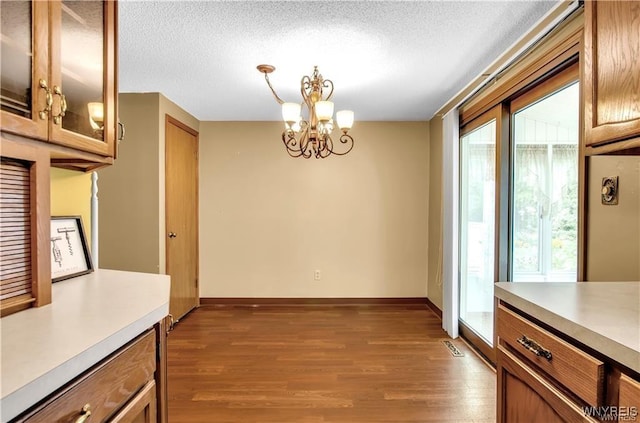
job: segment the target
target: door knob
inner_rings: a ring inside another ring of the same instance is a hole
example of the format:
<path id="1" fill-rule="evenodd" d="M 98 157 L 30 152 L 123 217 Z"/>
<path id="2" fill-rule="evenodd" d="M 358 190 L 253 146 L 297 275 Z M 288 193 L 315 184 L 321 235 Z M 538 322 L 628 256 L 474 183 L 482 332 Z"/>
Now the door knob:
<path id="1" fill-rule="evenodd" d="M 177 237 L 177 234 L 173 232 L 169 232 L 168 236 L 169 238 L 173 238 Z"/>

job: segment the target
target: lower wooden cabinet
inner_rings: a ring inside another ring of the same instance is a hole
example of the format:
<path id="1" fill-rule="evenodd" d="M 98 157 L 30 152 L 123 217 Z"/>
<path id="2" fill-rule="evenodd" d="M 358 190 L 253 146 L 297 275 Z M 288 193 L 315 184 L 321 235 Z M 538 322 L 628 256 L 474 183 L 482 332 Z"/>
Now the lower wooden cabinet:
<path id="1" fill-rule="evenodd" d="M 598 421 L 586 415 L 583 409 L 566 396 L 532 368 L 502 347 L 498 346 L 497 358 L 498 388 L 498 421 L 505 423 L 532 423 L 545 422 L 549 423 L 590 422 Z"/>
<path id="2" fill-rule="evenodd" d="M 640 375 L 596 351 L 585 351 L 585 347 L 566 335 L 540 322 L 535 321 L 519 310 L 500 300 L 496 308 L 497 324 L 497 423 L 576 423 L 610 421 L 640 421 Z"/>
<path id="3" fill-rule="evenodd" d="M 605 373 L 605 366 L 603 362 L 582 351 L 532 322 L 503 306 L 499 305 L 497 311 L 497 324 L 500 340 L 504 348 L 509 348 L 517 354 L 521 354 L 525 360 L 544 374 L 553 379 L 577 396 L 587 404 L 594 406 L 600 406 L 604 404 Z"/>
<path id="4" fill-rule="evenodd" d="M 155 381 L 149 381 L 142 389 L 114 418 L 110 420 L 110 423 L 157 423 L 157 419 L 156 386 Z"/>
<path id="5" fill-rule="evenodd" d="M 158 407 L 157 396 L 159 392 L 156 380 L 160 379 L 157 362 L 167 351 L 157 351 L 163 344 L 157 340 L 157 328 L 152 328 L 139 336 L 66 386 L 13 422 L 36 423 L 102 422 L 115 423 L 155 423 L 161 421 L 158 414 L 165 414 Z"/>
<path id="6" fill-rule="evenodd" d="M 627 376 L 622 374 L 619 381 L 619 401 L 618 416 L 620 421 L 640 421 L 640 382 L 636 381 Z"/>

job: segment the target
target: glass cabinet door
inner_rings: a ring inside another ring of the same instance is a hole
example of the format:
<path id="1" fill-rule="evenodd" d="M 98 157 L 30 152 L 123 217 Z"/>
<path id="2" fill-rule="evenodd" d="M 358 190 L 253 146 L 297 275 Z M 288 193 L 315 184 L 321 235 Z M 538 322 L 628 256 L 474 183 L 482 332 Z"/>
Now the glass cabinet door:
<path id="1" fill-rule="evenodd" d="M 115 36 L 114 32 L 115 10 L 114 2 L 106 2 L 91 0 L 69 1 L 51 2 L 51 18 L 54 34 L 52 38 L 52 72 L 54 104 L 51 125 L 51 141 L 60 144 L 93 153 L 113 156 L 112 150 L 115 125 L 115 74 L 114 70 L 115 56 Z"/>
<path id="2" fill-rule="evenodd" d="M 61 8 L 60 49 L 61 89 L 65 98 L 66 110 L 61 123 L 63 129 L 100 140 L 103 140 L 103 113 L 98 109 L 92 118 L 89 114 L 89 105 L 96 102 L 101 106 L 104 102 L 103 64 L 104 50 L 104 8 L 102 2 L 90 1 L 62 1 Z"/>
<path id="3" fill-rule="evenodd" d="M 52 101 L 51 95 L 47 94 L 49 86 L 47 75 L 47 2 L 5 1 L 0 8 L 0 93 L 1 129 L 5 131 L 46 140 L 47 132 L 48 108 Z"/>

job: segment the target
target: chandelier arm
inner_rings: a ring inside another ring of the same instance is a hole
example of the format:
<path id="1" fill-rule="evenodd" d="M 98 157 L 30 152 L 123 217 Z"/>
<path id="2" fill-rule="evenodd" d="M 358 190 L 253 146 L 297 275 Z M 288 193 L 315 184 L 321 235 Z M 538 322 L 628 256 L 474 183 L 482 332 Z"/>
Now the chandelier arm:
<path id="1" fill-rule="evenodd" d="M 302 150 L 306 149 L 306 148 L 308 141 L 308 127 L 307 125 L 300 133 L 300 142 L 299 140 L 300 145 L 300 149 Z"/>
<path id="2" fill-rule="evenodd" d="M 301 80 L 301 87 L 300 91 L 304 102 L 311 111 L 311 102 L 310 98 L 309 93 L 311 89 L 311 80 L 309 76 L 303 76 Z"/>
<path id="3" fill-rule="evenodd" d="M 313 153 L 312 149 L 310 148 L 311 149 L 307 149 L 302 155 L 303 158 L 308 159 L 312 157 Z"/>
<path id="4" fill-rule="evenodd" d="M 265 75 L 265 79 L 272 93 L 279 104 L 281 105 L 284 103 L 285 103 L 277 94 L 272 86 L 268 77 L 268 73 L 265 72 L 264 75 Z"/>
<path id="5" fill-rule="evenodd" d="M 308 143 L 304 146 L 306 147 L 302 150 L 301 151 L 301 156 L 306 159 L 309 159 L 313 154 L 313 147 L 312 143 Z"/>
<path id="6" fill-rule="evenodd" d="M 332 147 L 333 141 L 330 136 L 328 134 L 324 136 L 323 142 L 323 146 L 318 152 L 316 155 L 316 158 L 325 158 L 332 154 Z"/>
<path id="7" fill-rule="evenodd" d="M 354 146 L 354 142 L 353 138 L 349 135 L 345 133 L 344 133 L 340 136 L 339 140 L 341 144 L 346 144 L 347 146 L 347 150 L 343 152 L 338 152 L 333 150 L 333 141 L 331 144 L 331 154 L 335 154 L 339 156 L 341 156 L 345 155 L 350 152 L 353 148 Z"/>
<path id="8" fill-rule="evenodd" d="M 323 81 L 322 87 L 325 88 L 330 88 L 330 92 L 329 93 L 325 99 L 325 100 L 329 101 L 332 96 L 334 89 L 333 81 L 326 79 Z"/>
<path id="9" fill-rule="evenodd" d="M 294 158 L 301 157 L 302 153 L 300 149 L 295 147 L 298 143 L 291 131 L 285 130 L 282 134 L 282 140 L 289 155 Z"/>
<path id="10" fill-rule="evenodd" d="M 298 140 L 295 138 L 295 134 L 290 130 L 286 130 L 286 128 L 284 132 L 283 130 L 282 138 L 285 143 L 285 145 L 288 149 L 292 149 L 293 150 L 297 149 L 296 145 L 298 144 Z"/>
<path id="11" fill-rule="evenodd" d="M 302 155 L 306 160 L 311 157 L 313 153 L 313 142 L 311 142 L 309 135 L 309 131 L 310 129 L 308 125 L 301 134 L 300 139 L 300 147 Z"/>

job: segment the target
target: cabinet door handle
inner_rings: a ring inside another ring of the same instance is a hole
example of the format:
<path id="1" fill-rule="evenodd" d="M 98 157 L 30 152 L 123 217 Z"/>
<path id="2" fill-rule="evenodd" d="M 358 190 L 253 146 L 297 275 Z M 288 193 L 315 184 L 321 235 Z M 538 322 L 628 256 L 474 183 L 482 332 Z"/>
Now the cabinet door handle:
<path id="1" fill-rule="evenodd" d="M 125 125 L 121 122 L 118 119 L 118 126 L 120 129 L 120 134 L 118 138 L 118 141 L 122 141 L 124 139 L 125 135 Z"/>
<path id="2" fill-rule="evenodd" d="M 90 408 L 90 404 L 85 404 L 82 409 L 80 415 L 80 417 L 74 422 L 77 423 L 83 423 L 87 421 L 90 418 L 91 414 Z"/>
<path id="3" fill-rule="evenodd" d="M 50 113 L 52 109 L 53 100 L 53 96 L 51 91 L 48 86 L 46 80 L 40 78 L 39 82 L 39 86 L 46 92 L 45 108 L 39 112 L 39 118 L 44 121 Z"/>
<path id="4" fill-rule="evenodd" d="M 53 118 L 54 124 L 58 125 L 61 124 L 62 119 L 65 115 L 67 110 L 67 104 L 65 95 L 62 92 L 60 87 L 56 85 L 53 88 L 53 94 L 56 95 L 60 96 L 60 112 L 58 115 L 54 115 Z"/>
<path id="5" fill-rule="evenodd" d="M 169 232 L 168 237 L 174 239 L 172 238 L 176 238 L 177 236 L 177 234 L 173 232 Z"/>
<path id="6" fill-rule="evenodd" d="M 548 350 L 543 347 L 535 341 L 529 338 L 522 334 L 522 337 L 517 339 L 517 342 L 524 346 L 528 350 L 532 352 L 537 356 L 543 357 L 549 361 L 553 360 L 552 359 L 552 353 Z"/>

